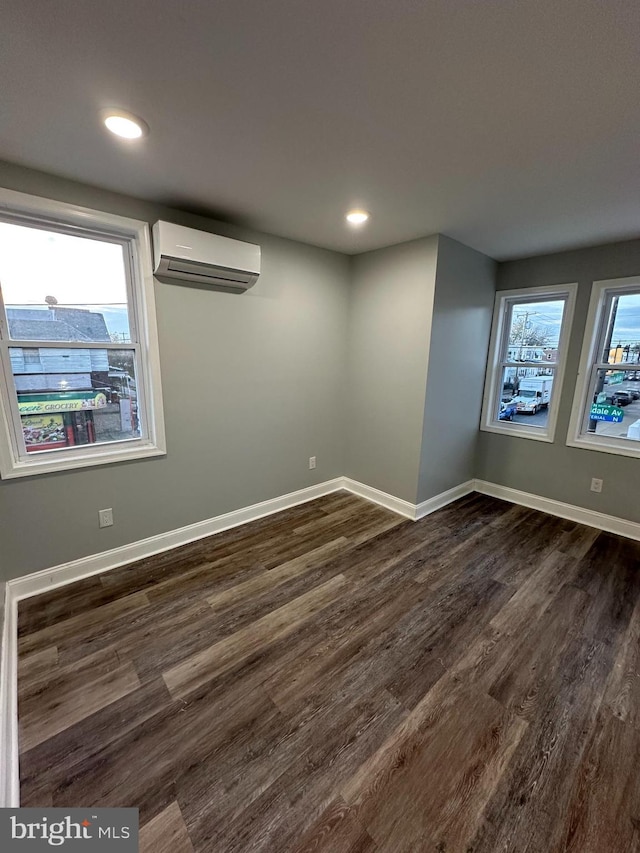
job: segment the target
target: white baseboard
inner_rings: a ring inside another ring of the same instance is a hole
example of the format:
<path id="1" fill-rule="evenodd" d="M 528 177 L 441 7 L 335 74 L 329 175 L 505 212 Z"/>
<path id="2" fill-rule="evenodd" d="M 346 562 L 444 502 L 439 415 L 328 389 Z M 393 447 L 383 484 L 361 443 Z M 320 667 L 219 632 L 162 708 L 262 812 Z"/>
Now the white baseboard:
<path id="1" fill-rule="evenodd" d="M 640 524 L 634 522 L 526 492 L 481 480 L 474 480 L 475 491 L 579 523 L 635 540 L 640 540 Z"/>
<path id="2" fill-rule="evenodd" d="M 367 485 L 346 477 L 342 479 L 342 488 L 357 496 L 361 497 L 408 518 L 415 521 L 416 505 Z"/>
<path id="3" fill-rule="evenodd" d="M 406 517 L 411 520 L 418 520 L 456 500 L 468 494 L 474 490 L 474 480 L 469 480 L 418 504 L 414 504 L 349 478 L 343 478 L 343 489 Z"/>
<path id="4" fill-rule="evenodd" d="M 418 519 L 473 491 L 472 481 L 457 486 L 418 505 L 409 502 L 349 478 L 339 477 L 329 481 L 151 537 L 12 579 L 8 582 L 7 593 L 15 602 L 72 583 L 189 543 L 321 497 L 339 490 L 345 490 L 412 520 Z"/>
<path id="5" fill-rule="evenodd" d="M 469 480 L 418 504 L 415 508 L 415 512 L 414 519 L 418 520 L 459 499 L 474 491 L 474 480 Z"/>
<path id="6" fill-rule="evenodd" d="M 135 542 L 10 580 L 9 585 L 13 599 L 17 601 L 109 570 L 215 534 L 318 498 L 344 488 L 344 481 L 342 477 L 265 501 Z"/>
<path id="7" fill-rule="evenodd" d="M 0 672 L 0 807 L 17 807 L 19 803 L 19 772 L 17 682 L 17 603 L 13 598 L 7 583 L 5 590 Z"/>

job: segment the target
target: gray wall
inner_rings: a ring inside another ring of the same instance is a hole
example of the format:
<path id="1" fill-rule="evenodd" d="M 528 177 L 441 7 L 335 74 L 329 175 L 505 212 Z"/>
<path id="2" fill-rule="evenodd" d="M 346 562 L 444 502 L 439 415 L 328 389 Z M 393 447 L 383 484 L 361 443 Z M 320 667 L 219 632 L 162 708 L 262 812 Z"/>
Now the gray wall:
<path id="1" fill-rule="evenodd" d="M 156 294 L 168 453 L 166 457 L 0 482 L 0 546 L 2 571 L 10 578 L 147 537 L 339 476 L 344 473 L 344 366 L 346 359 L 349 261 L 345 256 L 270 236 L 254 233 L 0 162 L 0 186 L 153 222 L 159 218 L 262 244 L 264 270 L 256 287 L 241 296 L 157 283 Z M 113 506 L 115 527 L 99 530 L 97 511 Z M 308 471 L 308 456 L 317 455 L 317 469 Z"/>
<path id="2" fill-rule="evenodd" d="M 475 459 L 486 362 L 495 292 L 496 264 L 492 259 L 450 238 L 439 235 L 435 295 L 433 312 L 417 502 L 421 502 L 475 477 Z"/>
<path id="3" fill-rule="evenodd" d="M 347 409 L 346 429 L 347 441 L 345 474 L 351 478 L 414 503 L 417 495 L 430 333 L 434 293 L 438 240 L 435 236 L 352 257 L 352 276 L 349 318 Z"/>
<path id="4" fill-rule="evenodd" d="M 480 433 L 475 475 L 481 479 L 634 521 L 640 523 L 640 502 L 638 498 L 638 478 L 640 474 L 640 460 L 595 451 L 566 447 L 566 440 L 592 281 L 640 274 L 640 239 L 499 264 L 498 290 L 565 283 L 578 281 L 579 288 L 555 440 L 552 444 L 484 432 Z M 601 494 L 590 492 L 591 477 L 603 478 L 604 486 Z"/>

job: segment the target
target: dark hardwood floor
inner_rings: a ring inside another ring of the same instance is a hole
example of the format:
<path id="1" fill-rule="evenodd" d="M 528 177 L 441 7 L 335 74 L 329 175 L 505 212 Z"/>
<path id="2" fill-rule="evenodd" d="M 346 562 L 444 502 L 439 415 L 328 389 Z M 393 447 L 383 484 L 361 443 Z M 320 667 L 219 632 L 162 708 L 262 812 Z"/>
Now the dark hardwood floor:
<path id="1" fill-rule="evenodd" d="M 27 806 L 135 806 L 140 808 L 141 850 L 157 853 L 268 851 L 495 853 L 631 853 L 640 851 L 640 544 L 484 496 L 470 495 L 415 524 L 345 493 L 337 493 L 265 519 L 22 602 L 19 611 L 19 693 L 22 805 Z"/>

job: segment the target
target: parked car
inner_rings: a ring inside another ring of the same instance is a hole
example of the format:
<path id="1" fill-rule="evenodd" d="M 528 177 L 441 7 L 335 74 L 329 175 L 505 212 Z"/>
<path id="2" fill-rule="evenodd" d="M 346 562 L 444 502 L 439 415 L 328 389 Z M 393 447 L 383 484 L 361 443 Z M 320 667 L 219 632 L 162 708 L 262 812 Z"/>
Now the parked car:
<path id="1" fill-rule="evenodd" d="M 626 388 L 628 389 L 624 389 L 630 394 L 632 400 L 635 401 L 640 399 L 640 390 L 639 390 L 632 388 Z"/>
<path id="2" fill-rule="evenodd" d="M 510 401 L 506 402 L 501 402 L 500 407 L 500 411 L 498 416 L 499 420 L 505 420 L 512 421 L 514 416 L 517 412 L 517 404 L 513 402 Z"/>
<path id="3" fill-rule="evenodd" d="M 615 392 L 612 396 L 612 405 L 619 407 L 623 407 L 629 405 L 632 401 L 632 397 L 629 391 L 624 390 L 620 390 Z"/>

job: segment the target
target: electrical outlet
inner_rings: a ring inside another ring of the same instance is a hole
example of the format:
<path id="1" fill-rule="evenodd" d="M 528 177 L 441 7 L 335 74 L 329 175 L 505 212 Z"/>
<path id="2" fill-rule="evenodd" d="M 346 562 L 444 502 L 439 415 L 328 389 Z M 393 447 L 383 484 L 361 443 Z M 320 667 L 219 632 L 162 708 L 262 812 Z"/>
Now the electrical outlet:
<path id="1" fill-rule="evenodd" d="M 316 468 L 316 458 L 315 456 L 311 456 L 310 458 L 309 456 L 309 469 L 311 470 Z"/>
<path id="2" fill-rule="evenodd" d="M 99 527 L 102 528 L 108 527 L 113 525 L 113 512 L 112 508 L 108 508 L 99 511 Z"/>
<path id="3" fill-rule="evenodd" d="M 602 492 L 603 484 L 603 480 L 596 478 L 592 478 L 591 483 L 591 488 L 590 486 L 591 491 L 598 493 Z"/>

